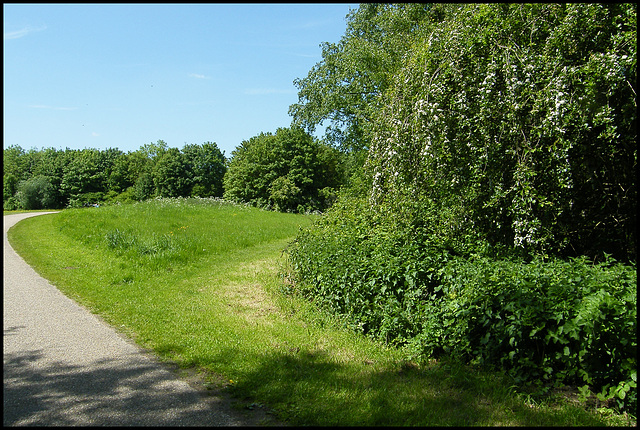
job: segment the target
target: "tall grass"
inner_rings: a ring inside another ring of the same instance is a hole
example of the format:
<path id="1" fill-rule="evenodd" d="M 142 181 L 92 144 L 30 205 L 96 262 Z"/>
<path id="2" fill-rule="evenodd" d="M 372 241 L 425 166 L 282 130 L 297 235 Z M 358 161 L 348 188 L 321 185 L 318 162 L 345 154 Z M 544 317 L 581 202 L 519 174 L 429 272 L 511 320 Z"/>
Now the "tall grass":
<path id="1" fill-rule="evenodd" d="M 9 231 L 9 239 L 20 255 L 60 289 L 142 345 L 155 351 L 159 357 L 196 372 L 208 387 L 219 394 L 230 393 L 246 408 L 265 408 L 292 425 L 409 425 L 414 426 L 465 425 L 629 425 L 623 416 L 605 415 L 586 405 L 553 400 L 533 401 L 515 393 L 504 376 L 443 362 L 418 365 L 407 360 L 405 351 L 376 342 L 343 328 L 343 323 L 296 296 L 281 294 L 286 282 L 277 276 L 283 262 L 282 252 L 301 227 L 311 225 L 314 217 L 270 212 L 209 199 L 161 199 L 133 205 L 66 210 L 58 214 L 25 219 Z"/>

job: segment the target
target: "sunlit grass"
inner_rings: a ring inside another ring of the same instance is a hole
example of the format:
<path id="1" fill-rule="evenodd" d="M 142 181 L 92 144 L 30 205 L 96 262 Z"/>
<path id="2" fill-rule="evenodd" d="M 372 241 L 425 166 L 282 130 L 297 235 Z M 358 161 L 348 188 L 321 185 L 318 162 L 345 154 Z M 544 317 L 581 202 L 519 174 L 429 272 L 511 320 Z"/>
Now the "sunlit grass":
<path id="1" fill-rule="evenodd" d="M 536 426 L 559 425 L 630 425 L 622 416 L 607 415 L 565 402 L 532 403 L 515 392 L 501 375 L 444 362 L 419 365 L 405 360 L 403 351 L 391 348 L 345 330 L 337 319 L 316 310 L 312 304 L 281 293 L 283 282 L 278 276 L 283 250 L 301 227 L 311 224 L 313 217 L 277 213 L 205 199 L 165 199 L 132 205 L 66 210 L 58 214 L 28 218 L 11 229 L 9 236 L 14 247 L 35 269 L 64 292 L 146 347 L 152 349 L 163 359 L 197 371 L 212 389 L 233 394 L 246 405 L 258 405 L 275 412 L 279 418 L 295 425 L 396 425 L 425 426 L 452 425 L 519 425 Z"/>

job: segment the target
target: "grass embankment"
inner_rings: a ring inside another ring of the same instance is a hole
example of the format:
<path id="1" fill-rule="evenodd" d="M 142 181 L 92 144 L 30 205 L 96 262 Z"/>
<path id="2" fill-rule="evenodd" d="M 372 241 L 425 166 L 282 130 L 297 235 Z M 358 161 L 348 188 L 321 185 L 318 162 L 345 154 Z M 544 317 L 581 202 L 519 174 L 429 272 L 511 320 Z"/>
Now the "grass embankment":
<path id="1" fill-rule="evenodd" d="M 410 426 L 469 425 L 525 425 L 529 426 L 630 425 L 625 418 L 558 398 L 536 403 L 522 395 L 516 395 L 507 380 L 496 374 L 442 362 L 419 365 L 404 360 L 402 351 L 390 348 L 342 329 L 339 323 L 308 304 L 279 292 L 283 282 L 277 277 L 283 249 L 295 236 L 299 228 L 311 224 L 313 217 L 270 212 L 207 200 L 164 200 L 141 204 L 73 210 L 26 219 L 10 230 L 9 238 L 16 251 L 43 276 L 64 292 L 147 348 L 153 349 L 161 358 L 196 371 L 214 391 L 232 393 L 244 407 L 262 407 L 274 412 L 280 419 L 294 425 L 406 425 Z"/>

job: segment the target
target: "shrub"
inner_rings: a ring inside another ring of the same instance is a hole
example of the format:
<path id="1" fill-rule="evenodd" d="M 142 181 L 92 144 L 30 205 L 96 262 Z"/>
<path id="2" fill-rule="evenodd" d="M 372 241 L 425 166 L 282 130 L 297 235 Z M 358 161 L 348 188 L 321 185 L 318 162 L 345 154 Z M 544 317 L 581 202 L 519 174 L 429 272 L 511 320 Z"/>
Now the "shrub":
<path id="1" fill-rule="evenodd" d="M 529 263 L 504 260 L 498 261 L 482 258 L 472 260 L 457 258 L 449 261 L 443 274 L 436 298 L 426 311 L 441 314 L 441 321 L 447 336 L 437 338 L 431 330 L 424 330 L 417 338 L 426 345 L 438 345 L 443 351 L 471 362 L 504 368 L 519 382 L 544 381 L 557 384 L 586 385 L 598 392 L 622 385 L 635 386 L 637 356 L 636 322 L 637 318 L 637 276 L 634 268 L 611 261 L 593 265 L 583 258 L 568 261 L 536 259 Z M 631 402 L 635 402 L 635 387 L 633 389 Z"/>
<path id="2" fill-rule="evenodd" d="M 141 201 L 145 200 L 153 196 L 155 190 L 155 186 L 153 181 L 153 177 L 148 173 L 142 173 L 136 180 L 133 191 L 133 195 L 136 200 Z"/>
<path id="3" fill-rule="evenodd" d="M 104 201 L 105 194 L 102 192 L 93 192 L 87 193 L 80 194 L 74 198 L 70 198 L 68 206 L 70 208 L 76 208 L 99 204 Z"/>
<path id="4" fill-rule="evenodd" d="M 635 268 L 610 259 L 596 265 L 583 258 L 569 260 L 536 258 L 529 262 L 494 258 L 468 252 L 476 238 L 452 234 L 444 239 L 437 234 L 446 220 L 423 204 L 421 221 L 428 212 L 432 223 L 412 224 L 411 211 L 393 219 L 373 210 L 363 198 L 342 198 L 312 228 L 302 231 L 288 250 L 295 291 L 314 301 L 318 306 L 345 317 L 352 329 L 396 345 L 405 345 L 412 359 L 419 360 L 446 355 L 470 363 L 505 369 L 517 383 L 543 382 L 546 387 L 561 384 L 586 386 L 604 398 L 615 398 L 623 408 L 635 408 L 637 348 L 636 328 L 637 280 Z"/>
<path id="5" fill-rule="evenodd" d="M 10 197 L 4 201 L 3 204 L 3 209 L 6 211 L 10 211 L 17 210 L 21 208 L 20 203 L 15 197 Z"/>
<path id="6" fill-rule="evenodd" d="M 16 197 L 19 202 L 21 207 L 28 210 L 36 209 L 51 208 L 54 206 L 56 199 L 56 191 L 51 183 L 50 179 L 44 176 L 37 176 L 18 183 Z"/>

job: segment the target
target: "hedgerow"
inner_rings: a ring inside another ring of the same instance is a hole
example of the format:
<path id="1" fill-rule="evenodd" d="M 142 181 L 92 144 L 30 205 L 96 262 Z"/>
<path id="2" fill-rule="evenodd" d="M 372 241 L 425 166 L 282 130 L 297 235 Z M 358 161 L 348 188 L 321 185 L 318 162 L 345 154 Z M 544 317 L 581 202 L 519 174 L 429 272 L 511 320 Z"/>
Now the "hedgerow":
<path id="1" fill-rule="evenodd" d="M 365 199 L 342 199 L 313 228 L 303 231 L 288 250 L 292 271 L 294 290 L 331 312 L 342 315 L 351 328 L 391 344 L 406 347 L 414 361 L 447 356 L 466 362 L 505 370 L 519 383 L 539 383 L 541 390 L 560 385 L 571 385 L 599 394 L 600 400 L 615 399 L 621 408 L 636 410 L 637 322 L 637 277 L 635 267 L 617 262 L 611 258 L 596 264 L 584 258 L 566 259 L 537 257 L 532 260 L 498 259 L 477 254 L 461 254 L 446 243 L 429 239 L 429 228 L 408 228 L 399 218 L 390 223 L 377 213 L 368 209 Z"/>

